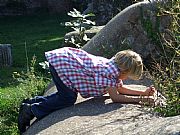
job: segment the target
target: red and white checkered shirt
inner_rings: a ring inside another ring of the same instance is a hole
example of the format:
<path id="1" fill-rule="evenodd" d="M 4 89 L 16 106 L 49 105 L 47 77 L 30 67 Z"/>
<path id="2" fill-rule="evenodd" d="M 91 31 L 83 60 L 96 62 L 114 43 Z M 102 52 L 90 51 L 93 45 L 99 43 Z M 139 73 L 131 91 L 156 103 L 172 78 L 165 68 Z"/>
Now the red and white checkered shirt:
<path id="1" fill-rule="evenodd" d="M 118 83 L 122 83 L 122 81 L 118 80 L 119 70 L 116 65 L 113 58 L 109 59 L 104 58 L 99 56 L 95 56 L 88 53 L 80 49 L 79 49 L 68 47 L 58 49 L 54 50 L 44 53 L 48 61 L 55 69 L 58 74 L 58 75 L 65 85 L 69 87 L 75 91 L 80 93 L 81 96 L 85 98 L 90 97 L 94 97 L 101 96 L 107 93 L 106 87 L 116 87 Z"/>

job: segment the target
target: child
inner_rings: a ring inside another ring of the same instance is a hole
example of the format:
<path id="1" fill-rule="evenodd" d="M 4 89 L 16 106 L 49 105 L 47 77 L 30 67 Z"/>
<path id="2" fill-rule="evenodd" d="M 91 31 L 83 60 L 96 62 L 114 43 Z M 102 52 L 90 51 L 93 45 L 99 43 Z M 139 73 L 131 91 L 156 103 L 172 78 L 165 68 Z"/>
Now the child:
<path id="1" fill-rule="evenodd" d="M 18 127 L 21 133 L 25 132 L 27 127 L 30 126 L 30 121 L 35 117 L 38 119 L 40 119 L 54 111 L 60 109 L 71 106 L 76 102 L 77 96 L 78 91 L 83 98 L 92 97 L 97 97 L 102 96 L 108 92 L 113 102 L 126 103 L 139 103 L 141 100 L 141 98 L 134 96 L 125 96 L 128 95 L 132 95 L 149 96 L 143 99 L 146 101 L 151 100 L 153 103 L 153 98 L 149 97 L 155 93 L 155 87 L 150 87 L 143 91 L 139 91 L 131 89 L 125 88 L 123 85 L 122 80 L 129 78 L 136 80 L 139 79 L 143 71 L 143 65 L 141 57 L 136 53 L 130 50 L 120 51 L 115 56 L 110 59 L 107 59 L 99 56 L 95 56 L 88 53 L 82 50 L 68 47 L 63 48 L 50 51 L 45 53 L 47 59 L 49 63 L 49 67 L 52 77 L 53 81 L 57 88 L 57 92 L 51 95 L 47 96 L 38 96 L 34 98 L 30 99 L 24 100 L 20 108 L 18 119 Z"/>

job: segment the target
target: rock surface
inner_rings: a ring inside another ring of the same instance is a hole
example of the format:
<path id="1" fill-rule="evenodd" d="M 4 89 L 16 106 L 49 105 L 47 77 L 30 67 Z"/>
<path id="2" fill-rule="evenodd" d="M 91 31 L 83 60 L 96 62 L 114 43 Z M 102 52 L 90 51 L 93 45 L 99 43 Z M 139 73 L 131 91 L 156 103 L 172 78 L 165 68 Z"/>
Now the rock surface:
<path id="1" fill-rule="evenodd" d="M 71 46 L 75 46 L 71 43 L 66 41 L 71 41 L 71 38 L 74 37 L 78 37 L 79 33 L 77 31 L 73 31 L 68 33 L 64 36 L 65 41 L 64 39 L 64 42 L 60 45 L 63 46 L 69 46 L 67 47 Z M 90 29 L 84 31 L 86 32 L 84 32 L 87 36 L 87 37 L 91 39 L 91 38 L 97 34 L 104 26 L 94 26 Z"/>
<path id="2" fill-rule="evenodd" d="M 78 96 L 78 100 L 74 106 L 59 110 L 52 113 L 41 120 L 33 123 L 24 135 L 36 135 L 34 134 L 43 135 L 49 135 L 53 134 L 64 135 L 108 135 L 106 134 L 113 135 L 180 135 L 180 116 L 171 117 L 167 118 L 160 117 L 154 113 L 152 113 L 151 109 L 137 105 L 128 104 L 112 103 L 112 102 L 108 95 L 106 95 L 100 98 L 92 98 L 84 99 L 80 96 Z M 133 87 L 139 89 L 144 89 L 151 84 L 151 80 L 147 78 L 138 81 L 131 82 L 133 81 L 128 80 L 124 83 L 130 87 Z M 47 95 L 57 90 L 53 84 L 49 86 L 47 93 L 44 93 Z M 132 83 L 135 85 L 128 85 Z M 140 85 L 145 84 L 147 85 Z"/>
<path id="3" fill-rule="evenodd" d="M 166 29 L 170 28 L 171 20 L 169 16 L 160 16 L 158 19 L 156 13 L 159 3 L 160 5 L 159 1 L 156 0 L 151 2 L 149 1 L 145 1 L 134 4 L 128 7 L 123 10 L 108 22 L 88 43 L 84 45 L 82 49 L 83 49 L 95 55 L 102 55 L 107 54 L 109 55 L 105 57 L 112 57 L 117 51 L 127 49 L 131 49 L 138 53 L 142 56 L 144 61 L 148 61 L 149 62 L 151 57 L 155 58 L 159 58 L 160 56 L 159 52 L 161 51 L 158 45 L 155 40 L 156 39 L 152 39 L 152 35 L 155 36 L 155 31 L 159 31 L 162 33 L 166 33 Z M 151 30 L 151 33 L 148 31 Z M 159 26 L 156 25 L 158 24 Z"/>

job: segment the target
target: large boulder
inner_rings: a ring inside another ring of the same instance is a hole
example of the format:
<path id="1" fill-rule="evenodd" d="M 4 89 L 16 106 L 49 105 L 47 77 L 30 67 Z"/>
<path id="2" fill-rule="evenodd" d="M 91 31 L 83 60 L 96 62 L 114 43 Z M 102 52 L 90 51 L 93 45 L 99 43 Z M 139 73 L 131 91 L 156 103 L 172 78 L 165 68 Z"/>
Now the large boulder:
<path id="1" fill-rule="evenodd" d="M 70 39 L 73 37 L 78 37 L 79 36 L 79 32 L 75 31 L 74 31 L 67 33 L 64 37 L 64 42 L 60 45 L 63 46 L 75 46 L 70 42 L 68 42 L 72 40 Z M 104 26 L 93 26 L 91 29 L 85 30 L 84 34 L 86 34 L 89 39 L 90 37 L 90 39 L 98 33 Z"/>
<path id="2" fill-rule="evenodd" d="M 57 134 L 62 135 L 85 135 L 83 134 L 90 135 L 103 135 L 107 134 L 114 135 L 123 135 L 125 134 L 130 135 L 134 134 L 147 135 L 164 135 L 168 134 L 176 135 L 180 132 L 179 128 L 180 116 L 166 118 L 158 116 L 157 114 L 152 112 L 150 108 L 145 107 L 138 105 L 126 104 L 114 103 L 113 104 L 108 94 L 100 98 L 89 98 L 85 99 L 78 95 L 77 101 L 75 105 L 64 109 L 58 110 L 52 113 L 39 121 L 34 120 L 32 125 L 23 135 L 36 135 L 34 134 L 43 135 Z M 124 82 L 127 87 L 133 87 L 134 89 L 143 90 L 153 82 L 148 78 L 142 78 L 141 80 L 137 81 L 128 80 Z M 44 95 L 48 95 L 52 93 L 57 91 L 53 83 L 48 86 L 48 88 Z"/>
<path id="3" fill-rule="evenodd" d="M 163 4 L 162 2 L 152 1 L 153 2 L 147 1 L 143 1 L 145 2 L 140 2 L 132 5 L 126 8 L 118 14 L 107 23 L 104 28 L 99 31 L 82 49 L 87 51 L 88 52 L 96 55 L 100 55 L 110 57 L 112 57 L 117 51 L 127 49 L 131 49 L 135 51 L 140 54 L 143 58 L 145 62 L 148 60 L 148 62 L 151 55 L 155 55 L 152 57 L 158 57 L 159 48 L 155 41 L 154 42 L 150 36 L 154 33 L 152 32 L 160 31 L 161 33 L 165 33 L 166 29 L 170 27 L 171 21 L 170 16 L 159 16 L 159 18 L 157 18 L 157 9 L 159 5 L 159 4 Z M 146 29 L 151 29 L 151 33 L 147 33 L 150 32 Z"/>
<path id="4" fill-rule="evenodd" d="M 26 131 L 24 135 L 36 135 L 34 134 L 43 135 L 49 135 L 53 134 L 64 135 L 103 135 L 107 134 L 112 135 L 180 135 L 180 116 L 171 117 L 167 118 L 161 117 L 151 111 L 151 109 L 137 105 L 128 104 L 112 103 L 108 95 L 106 95 L 100 98 L 92 98 L 84 99 L 78 95 L 78 99 L 75 105 L 67 108 L 56 111 L 41 120 L 36 122 Z M 54 86 L 49 88 L 46 94 L 52 93 L 57 90 Z M 134 88 L 143 89 L 147 86 L 140 85 L 129 85 Z"/>

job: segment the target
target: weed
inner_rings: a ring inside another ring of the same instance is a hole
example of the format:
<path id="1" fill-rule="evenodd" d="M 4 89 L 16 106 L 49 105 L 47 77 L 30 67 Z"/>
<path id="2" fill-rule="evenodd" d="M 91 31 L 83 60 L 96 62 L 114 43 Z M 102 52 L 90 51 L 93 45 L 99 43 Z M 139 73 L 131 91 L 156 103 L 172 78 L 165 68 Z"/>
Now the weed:
<path id="1" fill-rule="evenodd" d="M 167 99 L 167 105 L 162 107 L 156 107 L 155 110 L 156 111 L 160 112 L 163 116 L 170 116 L 179 115 L 180 113 L 180 90 L 179 92 L 180 86 L 180 71 L 179 73 L 180 67 L 180 52 L 179 47 L 180 49 L 179 22 L 179 12 L 179 4 L 177 0 L 173 0 L 168 2 L 167 1 L 166 5 L 159 5 L 159 7 L 157 13 L 157 18 L 166 15 L 170 16 L 172 23 L 171 22 L 171 27 L 164 32 L 160 32 L 158 27 L 157 26 L 156 31 L 153 31 L 151 20 L 144 20 L 143 23 L 145 24 L 144 27 L 149 36 L 160 49 L 159 52 L 161 55 L 159 59 L 153 57 L 154 61 L 154 65 L 152 66 L 155 85 L 166 97 Z"/>
<path id="2" fill-rule="evenodd" d="M 37 72 L 36 74 L 35 68 L 36 58 L 34 55 L 31 61 L 31 64 L 29 68 L 26 73 L 22 72 L 20 73 L 14 72 L 13 77 L 14 79 L 20 83 L 19 87 L 22 89 L 25 88 L 24 91 L 26 88 L 26 95 L 27 93 L 26 97 L 30 97 L 29 96 L 42 94 L 46 84 L 46 81 L 51 81 L 47 78 L 43 77 L 43 76 L 38 74 Z M 27 88 L 28 85 L 28 90 Z"/>
<path id="3" fill-rule="evenodd" d="M 36 57 L 34 56 L 31 61 L 31 65 L 27 67 L 29 67 L 26 72 L 20 72 L 22 73 L 14 72 L 13 75 L 14 81 L 19 83 L 19 85 L 14 88 L 8 88 L 3 91 L 0 91 L 0 116 L 1 118 L 0 134 L 5 134 L 18 133 L 17 124 L 17 117 L 19 109 L 19 106 L 23 99 L 37 95 L 42 95 L 44 92 L 45 88 L 50 80 L 37 73 L 36 73 L 35 69 Z"/>

